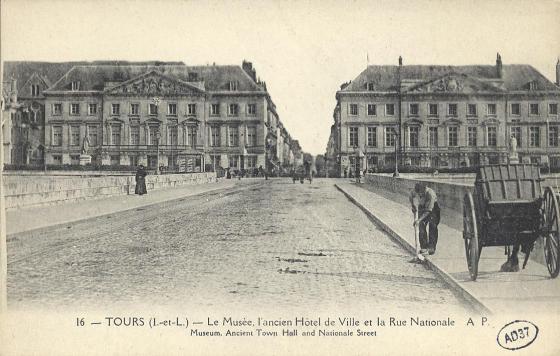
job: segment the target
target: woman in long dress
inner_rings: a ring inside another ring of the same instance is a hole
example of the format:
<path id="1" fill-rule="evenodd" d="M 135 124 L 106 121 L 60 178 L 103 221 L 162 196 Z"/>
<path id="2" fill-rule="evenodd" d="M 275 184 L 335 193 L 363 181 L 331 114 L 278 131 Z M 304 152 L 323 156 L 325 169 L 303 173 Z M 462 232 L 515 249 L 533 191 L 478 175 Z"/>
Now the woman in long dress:
<path id="1" fill-rule="evenodd" d="M 147 174 L 143 165 L 139 165 L 139 166 L 137 170 L 135 178 L 136 182 L 135 194 L 142 195 L 147 193 L 145 178 Z"/>

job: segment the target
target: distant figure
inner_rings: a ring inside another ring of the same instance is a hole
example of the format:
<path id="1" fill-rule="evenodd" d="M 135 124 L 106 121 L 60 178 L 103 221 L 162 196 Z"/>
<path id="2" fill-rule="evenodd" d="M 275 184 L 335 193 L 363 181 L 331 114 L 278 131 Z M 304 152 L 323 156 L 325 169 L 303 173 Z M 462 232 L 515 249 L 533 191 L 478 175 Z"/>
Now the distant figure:
<path id="1" fill-rule="evenodd" d="M 226 179 L 231 179 L 231 172 L 229 167 L 227 168 L 226 169 Z"/>
<path id="2" fill-rule="evenodd" d="M 135 178 L 136 183 L 135 194 L 140 195 L 147 194 L 147 190 L 145 180 L 146 175 L 147 177 L 147 173 L 143 165 L 139 165 L 139 166 L 136 173 Z"/>
<path id="3" fill-rule="evenodd" d="M 344 168 L 344 178 L 347 178 L 347 168 Z"/>
<path id="4" fill-rule="evenodd" d="M 265 177 L 265 180 L 268 180 L 268 175 L 265 169 L 264 170 L 262 166 L 263 165 L 259 166 L 259 171 L 261 175 Z"/>
<path id="5" fill-rule="evenodd" d="M 361 183 L 361 173 L 360 168 L 358 163 L 356 163 L 355 172 L 356 179 L 356 183 Z"/>

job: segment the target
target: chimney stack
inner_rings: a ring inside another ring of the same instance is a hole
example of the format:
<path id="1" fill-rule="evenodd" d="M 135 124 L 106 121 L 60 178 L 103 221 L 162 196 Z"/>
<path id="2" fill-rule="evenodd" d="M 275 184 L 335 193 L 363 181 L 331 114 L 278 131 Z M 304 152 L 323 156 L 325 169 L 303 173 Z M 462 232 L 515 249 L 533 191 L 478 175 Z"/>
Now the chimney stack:
<path id="1" fill-rule="evenodd" d="M 503 76 L 503 70 L 501 56 L 498 52 L 497 54 L 496 63 L 496 73 L 498 78 L 502 78 Z"/>
<path id="2" fill-rule="evenodd" d="M 399 56 L 399 66 L 403 67 L 402 66 L 402 56 Z"/>
<path id="3" fill-rule="evenodd" d="M 556 83 L 559 87 L 560 85 L 560 59 L 559 57 L 556 66 Z"/>

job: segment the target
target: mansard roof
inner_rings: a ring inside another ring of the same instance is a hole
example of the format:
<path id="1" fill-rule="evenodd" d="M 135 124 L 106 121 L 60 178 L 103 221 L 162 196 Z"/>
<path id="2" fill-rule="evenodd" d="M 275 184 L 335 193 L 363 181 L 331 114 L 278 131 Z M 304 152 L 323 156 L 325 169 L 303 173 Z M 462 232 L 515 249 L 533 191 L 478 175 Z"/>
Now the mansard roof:
<path id="1" fill-rule="evenodd" d="M 502 65 L 502 78 L 498 77 L 496 66 L 490 65 L 448 66 L 432 65 L 410 65 L 402 66 L 400 75 L 403 82 L 416 83 L 430 82 L 448 75 L 455 74 L 459 74 L 485 81 L 493 82 L 508 91 L 522 91 L 527 90 L 530 82 L 537 82 L 537 90 L 554 91 L 558 91 L 557 87 L 540 73 L 533 67 L 529 65 L 525 65 L 511 64 L 513 65 Z M 398 86 L 399 66 L 395 65 L 370 65 L 351 82 L 339 92 L 360 92 L 367 91 L 367 83 L 373 83 L 375 92 L 396 92 Z"/>
<path id="2" fill-rule="evenodd" d="M 25 61 L 3 61 L 3 81 L 6 82 L 12 79 L 12 78 L 17 80 L 17 89 L 20 90 L 35 73 L 46 83 L 51 86 L 54 83 L 74 66 L 83 64 L 88 62 L 59 62 Z"/>
<path id="3" fill-rule="evenodd" d="M 229 91 L 229 84 L 232 80 L 237 83 L 237 91 L 264 91 L 261 87 L 252 80 L 240 66 L 226 65 L 188 66 L 174 62 L 162 62 L 154 64 L 156 62 L 146 62 L 142 64 L 131 64 L 127 63 L 107 64 L 101 64 L 76 65 L 66 73 L 51 87 L 48 91 L 70 91 L 72 81 L 80 81 L 79 91 L 103 91 L 106 82 L 126 82 L 150 72 L 158 72 L 169 78 L 174 78 L 184 82 L 195 81 L 204 83 L 205 90 L 212 92 Z M 195 78 L 191 78 L 193 74 L 197 74 Z"/>

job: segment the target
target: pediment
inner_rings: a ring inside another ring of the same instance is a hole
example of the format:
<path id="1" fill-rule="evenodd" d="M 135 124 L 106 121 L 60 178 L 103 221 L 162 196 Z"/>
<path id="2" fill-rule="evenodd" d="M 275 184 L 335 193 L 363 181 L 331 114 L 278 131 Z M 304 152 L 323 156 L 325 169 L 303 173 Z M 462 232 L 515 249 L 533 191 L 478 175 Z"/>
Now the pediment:
<path id="1" fill-rule="evenodd" d="M 495 85 L 470 76 L 464 74 L 452 73 L 436 79 L 418 84 L 411 87 L 407 90 L 407 93 L 450 93 L 471 94 L 475 94 L 479 92 L 494 92 L 499 93 L 505 90 Z"/>
<path id="2" fill-rule="evenodd" d="M 456 118 L 448 118 L 443 124 L 447 126 L 452 125 L 460 125 L 462 124 L 461 120 L 460 120 Z"/>
<path id="3" fill-rule="evenodd" d="M 184 125 L 198 125 L 200 121 L 197 119 L 193 117 L 189 117 L 181 121 L 181 124 Z"/>
<path id="4" fill-rule="evenodd" d="M 199 88 L 191 84 L 169 76 L 165 75 L 154 70 L 137 77 L 124 82 L 120 84 L 107 89 L 104 93 L 111 94 L 153 96 L 192 95 L 199 95 L 204 92 Z"/>
<path id="5" fill-rule="evenodd" d="M 413 118 L 404 122 L 404 125 L 412 126 L 419 125 L 423 125 L 424 123 L 424 121 L 418 118 Z"/>

